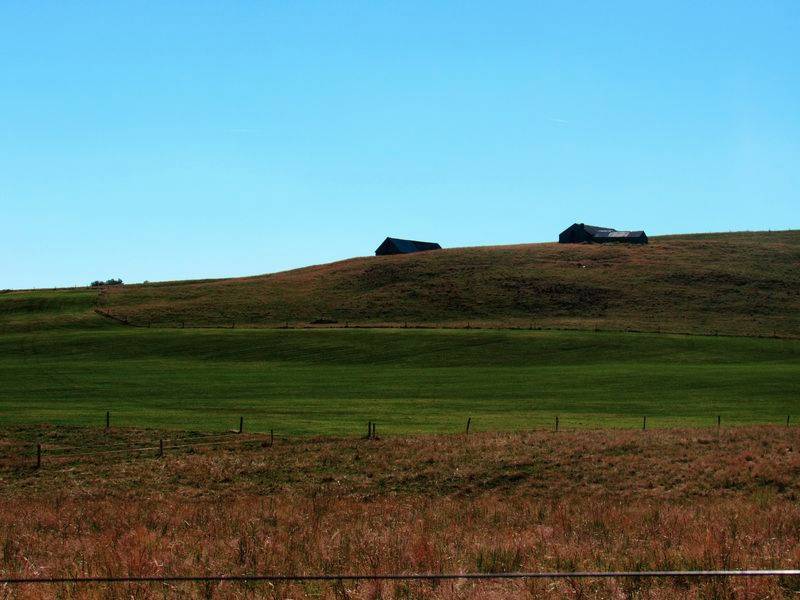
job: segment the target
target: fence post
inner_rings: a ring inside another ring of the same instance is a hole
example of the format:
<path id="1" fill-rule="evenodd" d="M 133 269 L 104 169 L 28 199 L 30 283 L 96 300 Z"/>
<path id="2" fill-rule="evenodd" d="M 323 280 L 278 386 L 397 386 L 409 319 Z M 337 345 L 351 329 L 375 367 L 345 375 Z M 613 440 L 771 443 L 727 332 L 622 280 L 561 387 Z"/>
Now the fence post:
<path id="1" fill-rule="evenodd" d="M 41 443 L 37 443 L 37 458 L 36 467 L 38 470 L 41 466 L 42 452 L 41 446 Z"/>
<path id="2" fill-rule="evenodd" d="M 471 421 L 471 417 L 468 417 L 468 419 L 466 425 L 466 434 L 469 434 Z"/>
<path id="3" fill-rule="evenodd" d="M 107 431 L 110 427 L 110 411 L 107 411 L 106 414 L 106 423 L 105 427 Z"/>
<path id="4" fill-rule="evenodd" d="M 718 415 L 717 420 L 717 426 L 719 430 L 721 423 L 721 415 Z"/>
<path id="5" fill-rule="evenodd" d="M 643 425 L 642 429 L 645 430 L 646 430 L 647 422 L 647 415 L 643 416 Z"/>
<path id="6" fill-rule="evenodd" d="M 790 415 L 787 415 L 786 422 L 786 423 L 787 428 L 790 424 Z"/>
<path id="7" fill-rule="evenodd" d="M 238 432 L 239 434 L 243 433 L 243 416 L 240 416 L 239 428 Z"/>
<path id="8" fill-rule="evenodd" d="M 163 438 L 159 440 L 159 450 L 158 457 L 163 457 L 164 455 L 164 449 L 163 442 Z"/>
<path id="9" fill-rule="evenodd" d="M 274 434 L 273 429 L 270 429 L 270 446 L 273 446 L 274 442 Z"/>
<path id="10" fill-rule="evenodd" d="M 557 415 L 555 418 L 555 431 L 557 432 L 559 429 L 559 418 Z"/>

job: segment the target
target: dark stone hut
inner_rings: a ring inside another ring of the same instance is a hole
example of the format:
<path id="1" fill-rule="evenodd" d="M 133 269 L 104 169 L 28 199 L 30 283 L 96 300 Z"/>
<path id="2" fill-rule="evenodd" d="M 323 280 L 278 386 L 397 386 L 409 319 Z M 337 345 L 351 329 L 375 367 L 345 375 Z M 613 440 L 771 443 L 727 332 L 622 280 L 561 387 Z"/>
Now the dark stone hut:
<path id="1" fill-rule="evenodd" d="M 441 249 L 441 246 L 437 243 L 409 240 L 387 237 L 381 245 L 376 249 L 375 254 L 377 256 L 403 254 Z"/>
<path id="2" fill-rule="evenodd" d="M 648 238 L 644 231 L 618 231 L 612 228 L 593 226 L 580 223 L 575 223 L 563 231 L 559 236 L 559 243 L 606 243 L 615 242 L 635 244 L 648 244 Z"/>

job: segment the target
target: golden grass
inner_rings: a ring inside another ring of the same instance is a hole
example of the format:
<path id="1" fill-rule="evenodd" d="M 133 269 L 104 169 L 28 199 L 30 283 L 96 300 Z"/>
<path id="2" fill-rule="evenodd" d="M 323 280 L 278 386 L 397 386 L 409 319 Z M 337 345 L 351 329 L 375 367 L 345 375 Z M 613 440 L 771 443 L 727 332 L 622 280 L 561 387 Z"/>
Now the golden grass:
<path id="1" fill-rule="evenodd" d="M 170 282 L 106 289 L 100 300 L 102 310 L 138 325 L 175 326 L 257 326 L 306 325 L 320 318 L 333 319 L 340 325 L 441 326 L 526 327 L 660 331 L 754 335 L 800 335 L 800 231 L 654 237 L 648 246 L 535 244 L 451 249 L 410 255 L 358 258 L 264 276 L 207 281 Z"/>
<path id="2" fill-rule="evenodd" d="M 0 573 L 19 576 L 383 572 L 462 572 L 749 568 L 792 568 L 800 564 L 800 429 L 781 427 L 756 427 L 717 431 L 606 431 L 403 437 L 376 440 L 294 439 L 230 450 L 199 448 L 194 452 L 176 452 L 163 459 L 108 457 L 46 463 L 39 472 L 21 465 L 0 474 Z M 800 590 L 800 581 L 787 579 L 701 581 L 550 581 L 414 583 L 182 584 L 2 589 L 9 597 L 116 598 L 211 597 L 228 598 L 596 598 L 784 598 Z M 63 437 L 63 443 L 98 443 L 104 434 L 70 429 Z M 15 430 L 4 437 L 17 440 L 36 432 Z"/>

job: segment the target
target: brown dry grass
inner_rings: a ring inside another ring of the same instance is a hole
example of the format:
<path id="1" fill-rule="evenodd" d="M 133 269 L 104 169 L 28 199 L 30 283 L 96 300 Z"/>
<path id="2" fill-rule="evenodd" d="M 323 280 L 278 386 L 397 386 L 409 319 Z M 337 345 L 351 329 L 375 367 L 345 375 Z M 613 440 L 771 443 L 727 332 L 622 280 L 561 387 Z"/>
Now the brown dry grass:
<path id="1" fill-rule="evenodd" d="M 0 573 L 12 575 L 94 575 L 221 573 L 316 573 L 361 572 L 759 568 L 792 568 L 800 564 L 800 429 L 762 427 L 725 430 L 544 432 L 391 438 L 373 441 L 349 439 L 277 440 L 276 445 L 174 452 L 164 459 L 112 457 L 48 462 L 37 472 L 23 465 L 0 473 Z M 764 579 L 708 581 L 577 581 L 405 583 L 160 585 L 77 588 L 68 587 L 0 589 L 0 597 L 125 598 L 199 597 L 242 598 L 508 598 L 512 597 L 631 598 L 786 598 L 800 590 L 800 581 Z M 59 431 L 63 445 L 102 443 L 103 434 L 76 429 Z M 5 433 L 6 450 L 17 442 L 43 432 L 16 429 Z M 147 437 L 144 432 L 129 432 L 138 441 Z M 129 433 L 116 431 L 117 442 Z"/>
<path id="2" fill-rule="evenodd" d="M 800 335 L 800 231 L 788 231 L 655 237 L 648 246 L 531 244 L 514 246 L 461 248 L 411 255 L 360 258 L 269 275 L 235 279 L 178 282 L 109 288 L 100 299 L 103 310 L 133 323 L 163 325 L 259 326 L 304 325 L 321 317 L 355 325 L 423 325 L 527 327 L 721 333 L 744 335 Z"/>

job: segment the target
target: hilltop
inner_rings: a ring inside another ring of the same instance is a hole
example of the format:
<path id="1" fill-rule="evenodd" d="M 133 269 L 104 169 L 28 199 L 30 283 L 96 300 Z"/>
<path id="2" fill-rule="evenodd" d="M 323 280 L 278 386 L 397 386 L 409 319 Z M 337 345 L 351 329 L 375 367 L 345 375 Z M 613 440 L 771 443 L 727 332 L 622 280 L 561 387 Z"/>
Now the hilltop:
<path id="1" fill-rule="evenodd" d="M 102 308 L 133 321 L 161 323 L 293 325 L 323 319 L 345 324 L 478 325 L 660 330 L 752 334 L 800 334 L 800 231 L 766 233 L 745 233 L 655 237 L 648 246 L 531 244 L 511 246 L 461 248 L 409 255 L 358 258 L 264 276 L 211 281 L 185 282 L 108 289 L 102 299 Z"/>
<path id="2" fill-rule="evenodd" d="M 339 325 L 567 328 L 790 336 L 800 335 L 800 230 L 776 232 L 750 232 L 652 237 L 648 246 L 535 244 L 462 248 L 407 255 L 357 258 L 267 275 L 215 280 L 169 282 L 104 288 L 101 292 L 90 290 L 14 293 L 0 295 L 0 328 L 57 314 L 55 321 L 99 324 L 93 308 L 133 325 L 175 326 L 304 326 L 317 322 Z"/>

